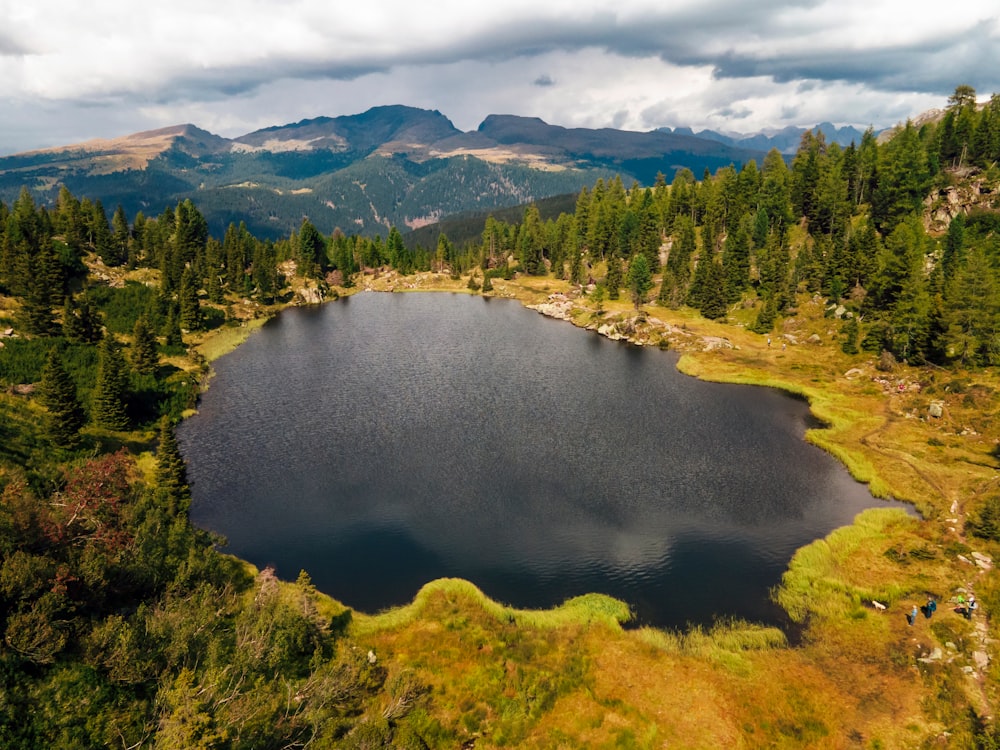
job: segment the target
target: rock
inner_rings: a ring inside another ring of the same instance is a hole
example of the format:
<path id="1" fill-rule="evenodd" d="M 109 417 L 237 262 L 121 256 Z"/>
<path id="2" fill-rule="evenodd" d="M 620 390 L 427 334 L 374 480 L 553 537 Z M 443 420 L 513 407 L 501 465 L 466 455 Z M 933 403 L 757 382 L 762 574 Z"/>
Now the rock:
<path id="1" fill-rule="evenodd" d="M 843 305 L 839 305 L 834 312 L 834 316 L 838 319 L 843 318 L 847 310 Z"/>
<path id="2" fill-rule="evenodd" d="M 969 666 L 963 666 L 961 669 L 964 674 L 970 675 L 974 674 L 974 670 L 973 667 Z"/>
<path id="3" fill-rule="evenodd" d="M 961 554 L 957 554 L 957 558 L 959 561 L 969 565 L 973 565 L 972 561 L 968 559 L 968 558 Z"/>
<path id="4" fill-rule="evenodd" d="M 321 304 L 324 300 L 324 291 L 316 287 L 307 287 L 302 288 L 297 294 L 297 297 L 301 304 L 312 305 Z"/>
<path id="5" fill-rule="evenodd" d="M 939 647 L 935 647 L 932 651 L 929 658 L 932 660 L 941 660 L 943 657 L 943 650 Z"/>
<path id="6" fill-rule="evenodd" d="M 704 351 L 712 351 L 718 349 L 734 349 L 733 345 L 729 340 L 722 337 L 706 336 L 701 339 L 704 346 Z"/>
<path id="7" fill-rule="evenodd" d="M 798 345 L 799 342 L 795 336 L 789 333 L 784 333 L 783 337 L 789 344 L 794 345 Z"/>
<path id="8" fill-rule="evenodd" d="M 975 651 L 972 655 L 976 668 L 981 671 L 986 669 L 989 664 L 989 657 L 987 653 L 983 651 Z"/>
<path id="9" fill-rule="evenodd" d="M 958 650 L 956 645 L 952 642 L 949 641 L 945 643 L 945 646 L 948 650 L 952 651 L 956 651 Z"/>
<path id="10" fill-rule="evenodd" d="M 929 416 L 935 418 L 939 418 L 943 416 L 943 402 L 939 401 L 933 401 L 929 404 L 928 411 Z"/>
<path id="11" fill-rule="evenodd" d="M 814 334 L 810 335 L 806 342 L 812 344 L 821 344 L 821 339 L 819 335 L 814 333 Z"/>
<path id="12" fill-rule="evenodd" d="M 863 375 L 865 373 L 859 368 L 852 368 L 845 373 L 844 377 L 848 379 L 852 379 Z"/>
<path id="13" fill-rule="evenodd" d="M 597 328 L 598 333 L 613 340 L 621 340 L 623 337 L 618 331 L 614 324 L 605 323 Z"/>
<path id="14" fill-rule="evenodd" d="M 563 320 L 569 320 L 571 311 L 573 307 L 571 302 L 564 297 L 561 299 L 556 299 L 550 298 L 549 302 L 543 303 L 536 305 L 528 305 L 529 309 L 533 309 L 547 316 Z M 557 296 L 562 297 L 562 295 Z"/>
<path id="15" fill-rule="evenodd" d="M 978 562 L 983 562 L 992 565 L 992 558 L 987 555 L 983 554 L 979 552 L 973 551 L 970 555 Z"/>

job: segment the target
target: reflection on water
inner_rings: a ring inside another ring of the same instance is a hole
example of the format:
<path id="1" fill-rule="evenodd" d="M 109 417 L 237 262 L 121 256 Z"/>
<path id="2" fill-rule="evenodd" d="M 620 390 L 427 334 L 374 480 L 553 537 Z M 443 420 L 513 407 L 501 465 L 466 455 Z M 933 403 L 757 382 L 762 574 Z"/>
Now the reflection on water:
<path id="1" fill-rule="evenodd" d="M 796 548 L 848 522 L 863 508 L 879 504 L 832 459 L 802 440 L 808 414 L 806 404 L 769 389 L 703 383 L 676 373 L 674 354 L 616 343 L 502 301 L 454 295 L 360 295 L 321 308 L 287 311 L 217 365 L 198 415 L 183 424 L 179 435 L 194 488 L 193 518 L 199 525 L 225 534 L 232 552 L 293 579 L 304 567 L 320 589 L 365 612 L 409 601 L 424 582 L 444 575 L 470 579 L 494 599 L 525 607 L 547 607 L 584 592 L 599 591 L 629 601 L 643 622 L 672 627 L 728 614 L 775 623 L 782 619 L 767 597 Z"/>

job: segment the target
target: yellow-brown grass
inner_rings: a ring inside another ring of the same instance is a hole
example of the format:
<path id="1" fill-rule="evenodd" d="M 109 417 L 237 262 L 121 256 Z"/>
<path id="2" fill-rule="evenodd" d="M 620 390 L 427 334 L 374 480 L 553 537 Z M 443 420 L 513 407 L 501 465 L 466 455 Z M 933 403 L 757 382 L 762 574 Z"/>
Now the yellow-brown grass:
<path id="1" fill-rule="evenodd" d="M 442 734 L 439 746 L 554 748 L 598 747 L 687 748 L 913 747 L 971 742 L 969 715 L 995 713 L 997 668 L 967 678 L 961 671 L 979 642 L 971 624 L 951 611 L 947 602 L 962 587 L 980 590 L 986 615 L 1000 607 L 998 574 L 982 574 L 958 557 L 971 553 L 961 520 L 987 492 L 997 492 L 998 380 L 991 372 L 950 373 L 902 367 L 892 373 L 877 372 L 871 355 L 850 356 L 840 352 L 836 322 L 825 318 L 820 303 L 803 298 L 797 318 L 782 322 L 771 343 L 740 326 L 703 320 L 693 312 L 646 305 L 647 314 L 675 330 L 648 337 L 682 350 L 678 368 L 698 378 L 779 388 L 807 399 L 825 428 L 808 431 L 806 438 L 835 456 L 877 495 L 909 500 L 921 511 L 924 521 L 898 511 L 866 510 L 855 522 L 798 551 L 774 596 L 803 626 L 801 640 L 790 646 L 776 629 L 736 622 L 676 633 L 647 628 L 622 629 L 627 607 L 604 596 L 581 597 L 548 611 L 517 610 L 491 601 L 469 582 L 449 579 L 427 583 L 411 604 L 374 615 L 352 613 L 348 637 L 357 647 L 373 650 L 393 674 L 408 673 L 431 689 L 419 719 Z M 379 290 L 468 292 L 466 282 L 440 274 L 364 277 L 358 287 Z M 569 285 L 551 278 L 495 279 L 493 295 L 536 305 L 555 292 L 571 293 Z M 942 603 L 938 616 L 908 625 L 904 615 L 932 594 Z M 574 324 L 592 327 L 596 316 L 592 300 L 583 296 L 569 316 Z M 626 300 L 603 302 L 603 321 L 635 317 L 634 307 Z M 951 663 L 916 661 L 954 639 L 958 647 Z M 733 347 L 704 351 L 705 337 L 724 337 Z M 945 403 L 942 419 L 927 416 L 931 399 Z M 344 615 L 343 606 L 331 601 L 330 617 Z M 881 612 L 870 603 L 874 599 L 888 606 Z M 783 349 L 783 332 L 795 337 Z M 975 549 L 1000 552 L 976 541 Z"/>

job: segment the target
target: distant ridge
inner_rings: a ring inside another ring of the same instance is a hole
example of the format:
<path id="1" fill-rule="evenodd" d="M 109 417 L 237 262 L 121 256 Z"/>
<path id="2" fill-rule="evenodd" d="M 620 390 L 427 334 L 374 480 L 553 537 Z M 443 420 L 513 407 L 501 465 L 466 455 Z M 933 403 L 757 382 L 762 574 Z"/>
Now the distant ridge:
<path id="1" fill-rule="evenodd" d="M 412 230 L 451 215 L 494 210 L 576 192 L 600 179 L 619 175 L 627 183 L 652 184 L 660 174 L 670 180 L 679 168 L 697 173 L 764 157 L 765 150 L 734 145 L 686 133 L 560 127 L 534 117 L 500 114 L 487 116 L 475 131 L 461 132 L 442 112 L 390 104 L 352 115 L 313 118 L 265 128 L 233 138 L 225 138 L 188 124 L 0 158 L 0 199 L 11 204 L 26 185 L 41 203 L 53 204 L 63 184 L 77 195 L 101 201 L 110 213 L 120 203 L 130 217 L 139 211 L 155 215 L 186 198 L 193 198 L 214 231 L 221 233 L 229 223 L 242 221 L 259 236 L 288 236 L 307 216 L 323 232 L 387 234 L 391 226 Z"/>
<path id="2" fill-rule="evenodd" d="M 811 128 L 790 126 L 778 130 L 749 134 L 725 134 L 708 129 L 696 132 L 687 127 L 669 128 L 658 128 L 659 132 L 672 133 L 676 135 L 689 135 L 697 138 L 709 140 L 735 147 L 764 151 L 769 151 L 774 147 L 784 154 L 794 154 L 799 146 L 802 136 L 806 131 L 821 132 L 827 143 L 836 143 L 842 146 L 846 146 L 853 142 L 859 145 L 865 131 L 849 125 L 840 127 L 828 122 L 822 122 Z M 875 137 L 882 131 L 873 131 Z"/>

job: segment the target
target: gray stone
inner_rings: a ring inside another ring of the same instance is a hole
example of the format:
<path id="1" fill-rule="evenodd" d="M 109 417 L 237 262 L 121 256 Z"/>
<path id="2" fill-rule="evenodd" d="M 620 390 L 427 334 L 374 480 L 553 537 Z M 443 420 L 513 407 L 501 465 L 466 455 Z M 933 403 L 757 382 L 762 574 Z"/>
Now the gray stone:
<path id="1" fill-rule="evenodd" d="M 989 657 L 987 653 L 983 651 L 975 651 L 972 655 L 976 668 L 980 670 L 984 670 L 988 667 L 989 661 Z"/>
<path id="2" fill-rule="evenodd" d="M 943 403 L 939 401 L 932 401 L 929 405 L 928 410 L 928 415 L 934 418 L 939 418 L 943 416 Z"/>

